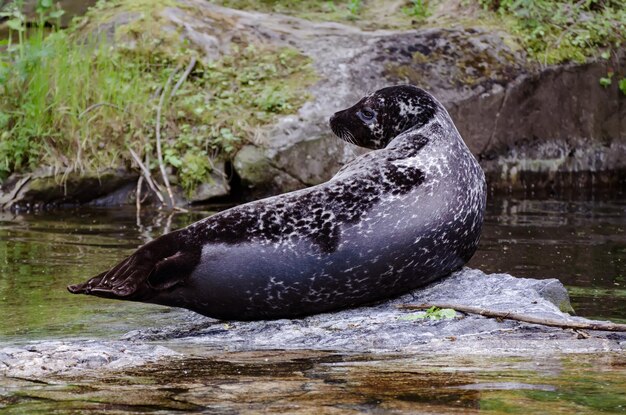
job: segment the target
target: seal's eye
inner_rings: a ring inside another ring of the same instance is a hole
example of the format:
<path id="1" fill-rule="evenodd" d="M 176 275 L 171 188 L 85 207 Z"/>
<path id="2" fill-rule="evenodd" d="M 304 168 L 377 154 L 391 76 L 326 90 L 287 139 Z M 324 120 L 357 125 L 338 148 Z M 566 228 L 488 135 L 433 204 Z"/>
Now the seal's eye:
<path id="1" fill-rule="evenodd" d="M 360 111 L 357 114 L 362 120 L 367 122 L 372 120 L 375 118 L 376 114 L 373 110 L 368 108 L 365 108 Z"/>

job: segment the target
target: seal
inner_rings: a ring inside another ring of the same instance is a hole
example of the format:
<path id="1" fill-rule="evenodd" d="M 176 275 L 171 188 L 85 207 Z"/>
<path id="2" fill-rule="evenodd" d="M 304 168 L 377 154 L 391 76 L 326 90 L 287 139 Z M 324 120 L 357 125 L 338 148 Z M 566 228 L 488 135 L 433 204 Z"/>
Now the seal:
<path id="1" fill-rule="evenodd" d="M 117 265 L 81 284 L 69 286 L 69 292 L 186 308 L 210 317 L 234 320 L 253 320 L 297 317 L 362 305 L 402 294 L 441 278 L 462 267 L 473 256 L 480 238 L 486 195 L 484 174 L 462 139 L 444 107 L 430 94 L 414 86 L 405 85 L 384 88 L 365 97 L 352 107 L 336 113 L 330 120 L 331 130 L 343 140 L 373 150 L 347 164 L 328 182 L 305 189 L 236 206 L 149 242 Z"/>

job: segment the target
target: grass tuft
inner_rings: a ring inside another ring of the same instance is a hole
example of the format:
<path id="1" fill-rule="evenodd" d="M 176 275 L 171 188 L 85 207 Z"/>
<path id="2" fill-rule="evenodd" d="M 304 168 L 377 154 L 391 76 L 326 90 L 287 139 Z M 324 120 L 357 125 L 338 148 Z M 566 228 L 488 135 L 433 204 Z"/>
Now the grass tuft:
<path id="1" fill-rule="evenodd" d="M 132 24 L 118 29 L 134 36 L 132 42 L 111 42 L 107 33 L 84 35 L 85 21 L 97 15 L 112 14 L 129 0 L 98 2 L 97 10 L 67 30 L 50 29 L 43 24 L 55 10 L 51 6 L 35 28 L 28 27 L 17 7 L 5 10 L 15 22 L 0 54 L 0 181 L 15 172 L 27 172 L 42 166 L 52 166 L 61 171 L 96 171 L 110 167 L 130 167 L 132 163 L 128 147 L 150 160 L 149 168 L 157 170 L 154 144 L 156 111 L 162 87 L 175 68 L 184 67 L 196 52 L 175 33 L 151 31 L 149 36 L 142 36 L 136 28 L 159 26 L 154 2 L 145 2 L 149 8 Z M 308 59 L 292 49 L 277 49 L 243 44 L 216 61 L 199 60 L 174 97 L 166 97 L 162 118 L 163 153 L 166 164 L 189 195 L 199 183 L 209 181 L 214 159 L 227 158 L 264 126 L 273 122 L 276 116 L 293 112 L 306 100 L 305 89 L 314 79 Z M 133 10 L 138 11 L 139 4 L 131 1 Z M 177 71 L 174 82 L 183 74 Z"/>

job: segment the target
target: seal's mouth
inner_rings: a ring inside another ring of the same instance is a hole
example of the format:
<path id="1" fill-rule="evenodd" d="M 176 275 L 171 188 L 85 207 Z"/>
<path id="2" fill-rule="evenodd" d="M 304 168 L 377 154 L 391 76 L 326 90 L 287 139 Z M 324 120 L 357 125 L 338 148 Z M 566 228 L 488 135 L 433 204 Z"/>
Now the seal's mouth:
<path id="1" fill-rule="evenodd" d="M 358 145 L 354 136 L 350 130 L 339 124 L 338 112 L 331 117 L 329 122 L 331 129 L 336 136 L 345 141 L 351 144 Z"/>

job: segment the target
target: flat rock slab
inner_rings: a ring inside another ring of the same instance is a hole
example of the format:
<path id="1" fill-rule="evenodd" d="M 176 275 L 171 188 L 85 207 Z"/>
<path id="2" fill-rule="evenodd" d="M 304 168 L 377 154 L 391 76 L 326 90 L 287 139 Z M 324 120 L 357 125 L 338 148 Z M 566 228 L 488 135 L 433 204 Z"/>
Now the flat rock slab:
<path id="1" fill-rule="evenodd" d="M 0 348 L 0 376 L 39 377 L 49 374 L 66 374 L 89 370 L 116 370 L 140 366 L 158 360 L 228 351 L 265 350 L 329 350 L 350 353 L 366 352 L 389 353 L 431 353 L 457 355 L 522 355 L 526 356 L 561 353 L 590 353 L 623 351 L 626 347 L 626 333 L 584 332 L 490 318 L 457 312 L 456 318 L 435 320 L 420 317 L 423 312 L 409 311 L 398 308 L 402 304 L 450 303 L 460 306 L 477 307 L 569 322 L 590 322 L 561 311 L 571 309 L 566 288 L 556 279 L 539 280 L 513 277 L 507 274 L 486 274 L 478 270 L 465 268 L 440 281 L 401 297 L 375 305 L 313 316 L 301 319 L 247 322 L 226 322 L 207 318 L 191 312 L 179 311 L 180 323 L 173 326 L 143 329 L 130 332 L 117 341 L 81 341 L 41 342 L 22 347 Z"/>
<path id="2" fill-rule="evenodd" d="M 131 367 L 137 367 L 163 359 L 181 355 L 166 347 L 150 344 L 136 344 L 131 342 L 115 341 L 82 340 L 74 341 L 48 341 L 35 343 L 25 346 L 0 348 L 0 374 L 8 377 L 29 378 L 38 378 L 46 375 L 74 373 L 92 369 L 103 370 L 116 370 Z"/>

